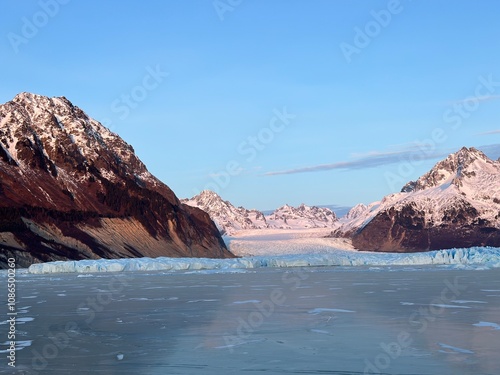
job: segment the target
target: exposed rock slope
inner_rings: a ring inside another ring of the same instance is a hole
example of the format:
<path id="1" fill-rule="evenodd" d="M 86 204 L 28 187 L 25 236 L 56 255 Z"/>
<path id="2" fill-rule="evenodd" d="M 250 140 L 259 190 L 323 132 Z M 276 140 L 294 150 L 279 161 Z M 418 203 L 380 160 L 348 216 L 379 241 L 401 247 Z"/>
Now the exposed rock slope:
<path id="1" fill-rule="evenodd" d="M 26 266 L 34 262 L 64 259 L 84 259 L 151 256 L 187 256 L 228 257 L 232 256 L 227 250 L 214 224 L 204 211 L 181 204 L 170 188 L 150 174 L 144 165 L 136 156 L 132 147 L 63 97 L 51 98 L 22 92 L 9 102 L 0 106 L 0 250 L 0 266 L 5 265 L 5 259 L 11 256 L 16 258 L 18 266 Z"/>
<path id="2" fill-rule="evenodd" d="M 417 180 L 408 183 L 402 188 L 402 192 L 386 196 L 382 201 L 373 203 L 366 207 L 358 207 L 357 211 L 349 215 L 352 219 L 347 221 L 336 231 L 334 235 L 351 237 L 356 248 L 364 250 L 405 252 L 476 246 L 500 246 L 500 162 L 491 160 L 482 152 L 473 148 L 463 148 L 456 153 L 450 155 Z"/>

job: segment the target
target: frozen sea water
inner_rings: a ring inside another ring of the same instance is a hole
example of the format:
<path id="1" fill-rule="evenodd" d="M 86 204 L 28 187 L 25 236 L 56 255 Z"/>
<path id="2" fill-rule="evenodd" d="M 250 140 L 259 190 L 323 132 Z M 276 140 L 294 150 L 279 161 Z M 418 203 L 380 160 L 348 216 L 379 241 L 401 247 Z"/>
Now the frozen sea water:
<path id="1" fill-rule="evenodd" d="M 68 273 L 34 274 L 18 273 L 17 292 L 19 317 L 15 371 L 7 367 L 5 357 L 0 368 L 1 374 L 144 374 L 148 375 L 179 374 L 416 374 L 481 374 L 498 375 L 500 367 L 500 317 L 500 269 L 453 269 L 439 265 L 421 266 L 397 266 L 260 268 L 192 271 L 98 272 L 83 274 Z M 6 288 L 0 288 L 0 299 L 6 302 Z M 0 336 L 0 350 L 6 350 L 5 338 Z M 0 326 L 0 335 L 5 336 L 7 324 Z"/>

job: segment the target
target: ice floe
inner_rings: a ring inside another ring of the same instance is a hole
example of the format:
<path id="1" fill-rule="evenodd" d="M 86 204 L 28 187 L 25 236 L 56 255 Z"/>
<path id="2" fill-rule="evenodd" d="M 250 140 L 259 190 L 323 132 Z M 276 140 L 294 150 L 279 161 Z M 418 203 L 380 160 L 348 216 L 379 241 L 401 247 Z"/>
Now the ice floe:
<path id="1" fill-rule="evenodd" d="M 470 350 L 456 347 L 446 344 L 442 343 L 438 343 L 438 345 L 444 349 L 448 349 L 452 351 L 453 352 L 465 354 L 474 354 L 474 352 Z M 445 351 L 440 351 L 445 353 L 449 353 L 451 352 Z"/>
<path id="2" fill-rule="evenodd" d="M 500 325 L 496 323 L 488 322 L 482 322 L 481 320 L 481 322 L 474 324 L 473 325 L 473 326 L 480 327 L 488 327 L 492 328 L 496 330 L 500 330 Z"/>

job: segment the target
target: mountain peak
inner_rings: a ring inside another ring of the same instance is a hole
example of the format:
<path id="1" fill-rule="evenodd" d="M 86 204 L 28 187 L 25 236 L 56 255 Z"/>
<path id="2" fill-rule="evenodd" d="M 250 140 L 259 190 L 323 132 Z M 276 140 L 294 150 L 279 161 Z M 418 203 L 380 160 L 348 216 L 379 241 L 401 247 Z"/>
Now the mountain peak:
<path id="1" fill-rule="evenodd" d="M 210 198 L 221 198 L 216 192 L 209 190 L 204 190 L 200 192 L 197 197 Z"/>
<path id="2" fill-rule="evenodd" d="M 360 216 L 368 210 L 368 206 L 362 203 L 359 203 L 350 209 L 348 213 L 346 215 L 346 219 L 351 220 L 355 219 Z"/>
<path id="3" fill-rule="evenodd" d="M 60 169 L 69 169 L 72 173 L 76 172 L 71 166 L 79 166 L 76 171 L 81 172 L 88 171 L 89 166 L 94 167 L 112 180 L 123 174 L 136 175 L 141 180 L 147 180 L 153 184 L 157 183 L 156 179 L 149 173 L 143 163 L 135 156 L 133 148 L 114 133 L 92 118 L 64 97 L 58 97 L 50 98 L 45 96 L 24 92 L 17 95 L 12 101 L 0 106 L 0 144 L 3 149 L 2 154 L 3 158 L 25 170 L 32 169 L 35 165 L 39 169 L 56 171 L 56 167 Z"/>
<path id="4" fill-rule="evenodd" d="M 28 92 L 23 92 L 18 94 L 13 98 L 12 102 L 26 108 L 27 107 L 44 108 L 42 109 L 48 110 L 53 109 L 57 105 L 72 108 L 76 107 L 64 96 L 58 97 L 50 97 L 42 95 L 32 93 Z"/>
<path id="5" fill-rule="evenodd" d="M 403 187 L 402 193 L 391 194 L 365 208 L 361 206 L 348 215 L 347 220 L 333 235 L 338 236 L 351 237 L 355 247 L 359 249 L 381 251 L 419 251 L 458 247 L 485 246 L 500 246 L 500 162 L 491 160 L 480 150 L 464 147 L 438 163 L 427 173 Z"/>
<path id="6" fill-rule="evenodd" d="M 295 207 L 285 204 L 268 215 L 254 209 L 247 209 L 243 207 L 236 207 L 228 201 L 224 201 L 220 196 L 212 191 L 206 190 L 189 199 L 180 200 L 185 204 L 199 208 L 207 212 L 223 234 L 227 234 L 231 235 L 240 230 L 255 229 L 294 229 L 317 228 L 329 228 L 335 226 L 337 222 L 337 218 L 334 212 L 327 208 L 308 206 L 303 203 L 299 206 Z"/>
<path id="7" fill-rule="evenodd" d="M 27 102 L 37 101 L 50 100 L 50 98 L 46 96 L 41 95 L 28 92 L 21 92 L 16 95 L 13 100 L 14 102 L 29 101 Z"/>
<path id="8" fill-rule="evenodd" d="M 439 162 L 428 172 L 415 181 L 410 181 L 402 188 L 401 192 L 411 192 L 423 190 L 441 185 L 447 182 L 453 183 L 455 185 L 459 185 L 463 179 L 475 176 L 477 170 L 483 169 L 479 164 L 492 164 L 493 162 L 481 151 L 473 147 L 463 147 L 456 152 L 451 154 L 445 159 Z"/>
<path id="9" fill-rule="evenodd" d="M 199 194 L 189 199 L 184 199 L 180 201 L 186 205 L 199 208 L 209 214 L 211 218 L 216 224 L 219 230 L 223 234 L 231 234 L 235 231 L 245 229 L 259 229 L 268 227 L 263 213 L 256 210 L 248 210 L 242 207 L 236 207 L 228 201 L 224 201 L 217 193 L 209 190 L 204 190 Z"/>
<path id="10" fill-rule="evenodd" d="M 63 97 L 50 97 L 24 92 L 0 107 L 0 207 L 9 220 L 0 220 L 0 269 L 8 256 L 15 256 L 23 267 L 35 261 L 100 257 L 111 258 L 137 256 L 231 256 L 227 251 L 214 224 L 205 213 L 183 206 L 172 191 L 147 171 L 146 167 L 135 154 L 131 146 Z M 10 233 L 6 238 L 4 232 Z"/>
<path id="11" fill-rule="evenodd" d="M 449 158 L 456 158 L 458 165 L 463 167 L 468 165 L 476 160 L 481 160 L 486 161 L 490 160 L 483 152 L 473 147 L 468 148 L 463 146 L 460 150 L 455 153 L 450 155 Z"/>

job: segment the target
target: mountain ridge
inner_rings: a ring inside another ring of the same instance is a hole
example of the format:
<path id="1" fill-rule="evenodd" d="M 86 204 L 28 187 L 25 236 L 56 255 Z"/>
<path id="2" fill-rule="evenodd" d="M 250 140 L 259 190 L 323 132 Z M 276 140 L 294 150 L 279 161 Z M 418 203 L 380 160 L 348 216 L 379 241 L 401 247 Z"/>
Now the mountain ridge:
<path id="1" fill-rule="evenodd" d="M 465 147 L 436 164 L 433 168 L 418 179 L 405 184 L 400 193 L 390 194 L 380 201 L 374 202 L 365 207 L 357 207 L 358 212 L 350 214 L 352 219 L 345 222 L 334 232 L 333 236 L 352 238 L 353 244 L 358 249 L 374 251 L 421 251 L 443 249 L 455 247 L 488 246 L 500 246 L 500 162 L 489 159 L 486 155 L 477 149 Z"/>
<path id="2" fill-rule="evenodd" d="M 203 211 L 182 204 L 169 187 L 153 176 L 135 154 L 131 146 L 63 97 L 50 98 L 30 93 L 20 93 L 12 100 L 0 106 L 0 246 L 4 250 L 0 256 L 0 267 L 8 256 L 15 256 L 19 266 L 26 266 L 34 262 L 65 259 L 85 259 L 148 256 L 200 256 L 231 257 L 214 224 Z"/>
<path id="3" fill-rule="evenodd" d="M 85 259 L 149 256 L 186 256 L 231 257 L 219 233 L 231 235 L 241 230 L 331 228 L 333 237 L 350 238 L 355 247 L 362 250 L 405 252 L 476 246 L 500 246 L 500 160 L 492 160 L 479 150 L 465 147 L 438 162 L 427 172 L 414 181 L 407 182 L 399 192 L 367 205 L 358 204 L 339 220 L 331 209 L 302 204 L 297 207 L 285 205 L 267 214 L 258 210 L 236 207 L 213 192 L 205 191 L 190 199 L 179 200 L 172 190 L 150 173 L 129 144 L 63 97 L 50 98 L 30 93 L 20 93 L 12 100 L 0 106 L 0 250 L 0 267 L 5 266 L 6 257 L 16 255 L 21 266 L 46 260 Z"/>
<path id="4" fill-rule="evenodd" d="M 253 209 L 247 209 L 243 207 L 236 207 L 228 201 L 224 200 L 217 194 L 211 191 L 206 190 L 191 198 L 181 200 L 183 203 L 197 207 L 207 212 L 217 225 L 221 233 L 231 235 L 240 230 L 257 229 L 290 229 L 323 228 L 334 227 L 337 220 L 335 213 L 331 209 L 323 207 L 309 206 L 302 204 L 297 207 L 293 207 L 286 204 L 266 215 L 261 211 Z"/>

